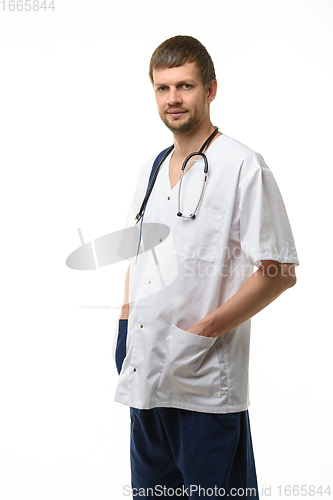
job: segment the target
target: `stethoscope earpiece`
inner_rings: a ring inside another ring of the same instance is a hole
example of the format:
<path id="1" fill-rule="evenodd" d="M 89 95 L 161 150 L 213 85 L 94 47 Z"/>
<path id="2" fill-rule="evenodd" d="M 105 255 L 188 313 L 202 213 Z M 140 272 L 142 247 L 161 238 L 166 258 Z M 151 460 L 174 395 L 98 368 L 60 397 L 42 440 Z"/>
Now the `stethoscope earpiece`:
<path id="1" fill-rule="evenodd" d="M 191 214 L 188 218 L 195 219 L 196 217 L 196 215 L 195 214 Z M 181 212 L 177 212 L 177 216 L 182 217 L 183 217 L 183 214 Z"/>

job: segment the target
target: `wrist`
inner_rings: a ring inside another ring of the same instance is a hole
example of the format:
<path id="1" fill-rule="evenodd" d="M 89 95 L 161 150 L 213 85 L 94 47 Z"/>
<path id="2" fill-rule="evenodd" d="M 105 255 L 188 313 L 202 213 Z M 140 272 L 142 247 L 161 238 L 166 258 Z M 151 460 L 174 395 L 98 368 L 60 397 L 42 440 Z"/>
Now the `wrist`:
<path id="1" fill-rule="evenodd" d="M 204 322 L 203 326 L 205 333 L 206 336 L 217 338 L 220 334 L 220 332 L 217 325 L 215 319 L 215 315 L 211 314 L 204 318 L 205 322 Z"/>
<path id="2" fill-rule="evenodd" d="M 187 331 L 195 334 L 207 337 L 215 338 L 219 336 L 221 334 L 220 333 L 216 327 L 215 323 L 214 318 L 210 315 L 200 320 L 189 328 Z"/>
<path id="3" fill-rule="evenodd" d="M 129 306 L 130 305 L 126 304 L 125 305 L 121 307 L 121 311 L 120 314 L 119 319 L 128 319 L 129 311 Z"/>

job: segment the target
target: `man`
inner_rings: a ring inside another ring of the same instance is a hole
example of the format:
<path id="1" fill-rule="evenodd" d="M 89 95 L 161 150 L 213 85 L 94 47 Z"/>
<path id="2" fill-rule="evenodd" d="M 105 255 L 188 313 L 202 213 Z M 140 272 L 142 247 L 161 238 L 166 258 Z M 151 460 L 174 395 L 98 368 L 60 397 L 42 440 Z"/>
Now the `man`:
<path id="1" fill-rule="evenodd" d="M 250 319 L 296 282 L 295 270 L 298 260 L 288 219 L 277 185 L 262 157 L 247 147 L 218 131 L 204 150 L 208 166 L 208 177 L 200 200 L 205 159 L 200 155 L 186 169 L 181 185 L 180 203 L 178 199 L 181 168 L 188 155 L 199 150 L 214 130 L 210 117 L 210 105 L 216 96 L 217 85 L 213 63 L 207 51 L 195 38 L 177 35 L 161 44 L 151 58 L 150 73 L 160 117 L 173 134 L 174 148 L 163 161 L 144 211 L 144 223 L 153 222 L 168 225 L 171 234 L 155 248 L 156 258 L 149 252 L 141 253 L 131 260 L 126 279 L 124 303 L 120 316 L 116 357 L 120 374 L 115 400 L 131 406 L 131 461 L 133 494 L 155 498 L 219 498 L 227 494 L 235 498 L 259 498 L 248 415 L 248 376 Z M 132 205 L 133 222 L 145 196 L 153 163 L 152 159 L 142 168 Z M 161 278 L 175 263 L 177 267 L 177 275 L 165 285 Z"/>

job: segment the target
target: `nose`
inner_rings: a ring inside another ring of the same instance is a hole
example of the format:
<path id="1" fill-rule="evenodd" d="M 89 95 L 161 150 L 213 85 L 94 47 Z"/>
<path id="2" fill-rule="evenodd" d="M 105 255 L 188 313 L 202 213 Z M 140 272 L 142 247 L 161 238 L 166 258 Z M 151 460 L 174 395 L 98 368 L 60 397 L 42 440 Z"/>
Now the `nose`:
<path id="1" fill-rule="evenodd" d="M 183 101 L 182 100 L 181 94 L 178 88 L 174 87 L 170 87 L 168 95 L 167 103 L 172 106 L 178 104 L 182 104 Z"/>

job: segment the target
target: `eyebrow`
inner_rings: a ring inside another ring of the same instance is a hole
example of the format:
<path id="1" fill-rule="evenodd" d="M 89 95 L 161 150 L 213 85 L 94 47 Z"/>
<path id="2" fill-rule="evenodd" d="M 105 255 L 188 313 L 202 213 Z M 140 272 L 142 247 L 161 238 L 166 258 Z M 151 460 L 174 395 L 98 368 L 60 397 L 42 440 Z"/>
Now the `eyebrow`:
<path id="1" fill-rule="evenodd" d="M 192 84 L 192 85 L 196 83 L 195 80 L 191 79 L 184 79 L 182 80 L 177 82 L 176 85 L 177 86 L 184 84 Z M 154 87 L 166 87 L 171 86 L 165 83 L 154 83 Z"/>

